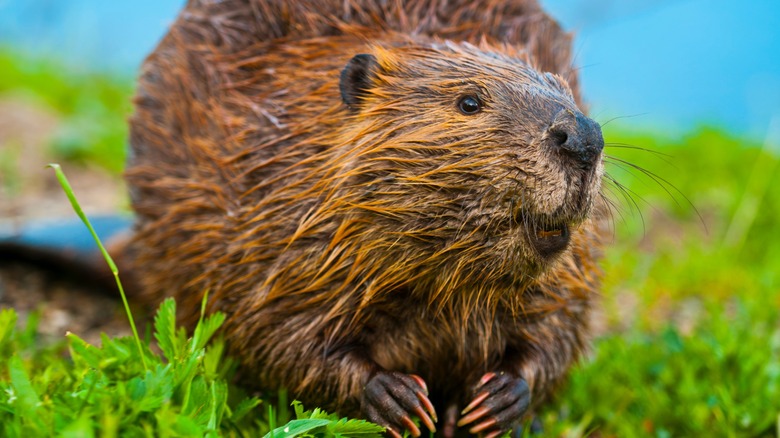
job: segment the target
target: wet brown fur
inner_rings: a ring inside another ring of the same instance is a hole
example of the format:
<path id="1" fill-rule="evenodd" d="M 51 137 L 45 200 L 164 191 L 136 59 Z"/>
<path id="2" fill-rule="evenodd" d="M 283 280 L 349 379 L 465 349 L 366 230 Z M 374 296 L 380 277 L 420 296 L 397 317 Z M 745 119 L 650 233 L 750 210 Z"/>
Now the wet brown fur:
<path id="1" fill-rule="evenodd" d="M 209 292 L 209 309 L 227 313 L 226 336 L 248 382 L 264 390 L 285 386 L 308 406 L 320 406 L 359 416 L 358 397 L 370 374 L 380 368 L 418 374 L 428 382 L 434 402 L 468 402 L 470 388 L 485 371 L 514 371 L 529 381 L 537 404 L 561 379 L 586 345 L 588 312 L 599 280 L 601 206 L 589 210 L 582 206 L 597 203 L 598 181 L 579 180 L 539 142 L 552 107 L 576 108 L 580 95 L 570 56 L 570 38 L 532 1 L 309 1 L 231 0 L 216 2 L 191 0 L 143 68 L 131 129 L 132 154 L 126 175 L 138 221 L 130 250 L 131 270 L 143 294 L 152 301 L 175 295 L 184 320 L 194 322 L 202 295 Z M 528 245 L 518 217 L 537 222 L 560 217 L 573 224 L 571 248 L 552 261 L 538 257 Z M 339 72 L 355 54 L 373 53 L 380 67 L 360 107 L 348 108 L 339 96 Z M 471 117 L 456 112 L 457 97 L 472 92 L 489 97 L 485 110 Z"/>

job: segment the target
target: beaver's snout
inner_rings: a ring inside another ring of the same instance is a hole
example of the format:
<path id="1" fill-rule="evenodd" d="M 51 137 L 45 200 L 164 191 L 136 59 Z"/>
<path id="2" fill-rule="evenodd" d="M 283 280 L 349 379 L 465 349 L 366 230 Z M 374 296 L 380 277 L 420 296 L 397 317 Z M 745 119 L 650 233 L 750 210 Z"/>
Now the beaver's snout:
<path id="1" fill-rule="evenodd" d="M 553 141 L 554 146 L 565 155 L 574 160 L 576 164 L 586 169 L 591 169 L 597 163 L 604 146 L 604 142 L 600 125 L 580 112 L 567 109 L 562 109 L 555 117 L 552 124 L 548 130 L 548 135 Z"/>

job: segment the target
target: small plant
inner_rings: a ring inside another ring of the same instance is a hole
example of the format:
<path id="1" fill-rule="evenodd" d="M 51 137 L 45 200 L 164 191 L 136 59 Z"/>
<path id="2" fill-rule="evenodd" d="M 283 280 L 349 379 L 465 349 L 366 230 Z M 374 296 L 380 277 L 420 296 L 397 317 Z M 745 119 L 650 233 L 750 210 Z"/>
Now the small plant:
<path id="1" fill-rule="evenodd" d="M 146 346 L 139 352 L 132 337 L 111 338 L 103 335 L 101 347 L 92 346 L 70 332 L 66 342 L 42 348 L 35 344 L 36 318 L 32 318 L 25 329 L 15 330 L 16 314 L 11 308 L 0 312 L 0 420 L 0 436 L 17 437 L 60 436 L 261 436 L 264 432 L 266 437 L 380 437 L 384 428 L 362 420 L 339 419 L 320 410 L 305 411 L 298 402 L 293 403 L 296 419 L 269 431 L 283 415 L 261 415 L 259 398 L 242 396 L 242 390 L 228 383 L 235 372 L 232 361 L 224 357 L 224 340 L 215 334 L 225 318 L 220 312 L 201 318 L 192 337 L 187 337 L 185 330 L 175 326 L 175 302 L 168 298 L 158 309 L 154 324 L 155 337 L 161 351 L 158 355 Z M 70 358 L 63 355 L 66 345 L 70 353 Z"/>
<path id="2" fill-rule="evenodd" d="M 226 379 L 231 369 L 230 361 L 223 358 L 224 344 L 220 338 L 206 345 L 224 318 L 220 313 L 209 316 L 199 323 L 194 336 L 188 339 L 183 329 L 170 331 L 175 317 L 175 303 L 167 299 L 160 308 L 155 319 L 155 333 L 163 353 L 158 355 L 146 347 L 138 350 L 132 337 L 110 338 L 103 335 L 101 347 L 92 346 L 74 334 L 67 333 L 67 342 L 70 358 L 58 356 L 62 345 L 39 352 L 12 328 L 16 318 L 13 310 L 4 310 L 0 316 L 1 344 L 4 365 L 0 382 L 0 422 L 3 436 L 50 436 L 75 433 L 79 436 L 147 436 L 213 435 L 219 432 L 228 432 L 252 423 L 247 417 L 261 401 L 256 398 L 245 398 L 236 403 L 228 403 L 228 385 Z M 29 325 L 26 332 L 32 332 L 35 328 Z"/>
<path id="3" fill-rule="evenodd" d="M 286 437 L 299 437 L 303 438 L 326 437 L 353 437 L 358 438 L 381 437 L 384 428 L 363 420 L 349 420 L 345 418 L 340 419 L 337 415 L 327 413 L 319 409 L 315 409 L 311 411 L 305 411 L 303 407 L 298 401 L 293 402 L 296 419 L 289 422 L 285 425 L 272 430 L 266 434 L 263 438 Z"/>

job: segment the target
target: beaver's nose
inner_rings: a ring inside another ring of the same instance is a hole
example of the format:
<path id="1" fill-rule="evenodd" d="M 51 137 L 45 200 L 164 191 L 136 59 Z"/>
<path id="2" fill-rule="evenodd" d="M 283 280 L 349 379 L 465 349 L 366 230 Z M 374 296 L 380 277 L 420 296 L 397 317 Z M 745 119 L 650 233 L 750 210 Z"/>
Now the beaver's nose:
<path id="1" fill-rule="evenodd" d="M 600 125 L 580 112 L 567 109 L 562 109 L 555 117 L 552 124 L 548 130 L 548 135 L 552 138 L 554 145 L 566 155 L 574 159 L 584 167 L 589 168 L 596 163 L 604 146 L 604 142 Z"/>

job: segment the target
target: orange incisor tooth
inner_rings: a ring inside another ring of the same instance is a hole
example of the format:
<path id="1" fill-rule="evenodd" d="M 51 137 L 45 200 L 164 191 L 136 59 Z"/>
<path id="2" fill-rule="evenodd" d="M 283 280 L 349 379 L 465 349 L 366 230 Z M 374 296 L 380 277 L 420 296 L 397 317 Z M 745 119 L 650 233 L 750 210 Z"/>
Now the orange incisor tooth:
<path id="1" fill-rule="evenodd" d="M 560 230 L 547 231 L 543 230 L 539 230 L 537 233 L 538 237 L 544 238 L 549 237 L 553 237 L 553 236 L 557 237 L 562 235 L 562 231 Z"/>

